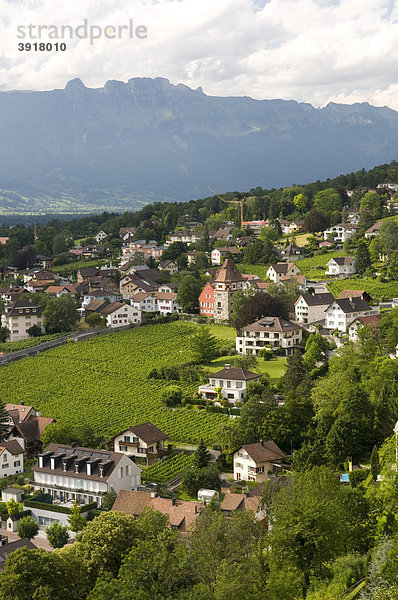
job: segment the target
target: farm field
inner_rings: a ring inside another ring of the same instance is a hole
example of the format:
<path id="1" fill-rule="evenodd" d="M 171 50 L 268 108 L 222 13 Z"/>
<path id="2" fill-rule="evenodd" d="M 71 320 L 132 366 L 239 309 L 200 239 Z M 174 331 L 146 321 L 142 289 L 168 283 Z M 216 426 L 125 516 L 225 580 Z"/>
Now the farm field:
<path id="1" fill-rule="evenodd" d="M 216 337 L 225 340 L 234 342 L 232 345 L 235 345 L 236 332 L 235 328 L 227 325 L 217 324 L 212 324 L 208 326 L 212 334 Z"/>
<path id="2" fill-rule="evenodd" d="M 183 452 L 167 457 L 151 466 L 143 468 L 142 475 L 142 480 L 146 482 L 163 483 L 165 484 L 177 477 L 185 470 L 192 465 L 193 459 L 193 454 L 188 454 Z"/>
<path id="3" fill-rule="evenodd" d="M 92 266 L 93 267 L 98 267 L 98 268 L 102 265 L 109 263 L 109 260 L 101 259 L 92 259 L 88 260 L 75 261 L 67 264 L 61 265 L 56 265 L 52 267 L 51 271 L 54 273 L 59 273 L 66 276 L 68 275 L 72 275 L 76 274 L 79 268 Z"/>
<path id="4" fill-rule="evenodd" d="M 34 338 L 28 338 L 28 339 L 11 342 L 0 343 L 0 352 L 9 353 L 14 352 L 35 346 L 42 343 L 56 339 L 65 335 L 65 333 L 59 333 L 55 334 L 50 334 L 41 336 Z"/>
<path id="5" fill-rule="evenodd" d="M 260 358 L 256 367 L 248 370 L 261 374 L 268 374 L 270 377 L 272 382 L 274 383 L 282 376 L 283 376 L 287 368 L 287 361 L 286 357 L 278 357 L 274 360 L 266 361 Z M 224 356 L 219 358 L 205 366 L 205 371 L 209 373 L 214 373 L 224 368 L 225 364 L 229 364 L 236 356 Z"/>
<path id="6" fill-rule="evenodd" d="M 305 275 L 308 280 L 316 280 L 327 279 L 331 277 L 325 275 L 326 265 L 329 260 L 333 258 L 343 256 L 347 256 L 347 253 L 343 251 L 336 251 L 323 254 L 316 255 L 312 257 L 300 259 L 296 264 L 300 269 L 303 275 Z"/>
<path id="7" fill-rule="evenodd" d="M 376 279 L 366 278 L 352 278 L 342 279 L 327 283 L 327 288 L 335 297 L 344 289 L 356 289 L 365 290 L 375 300 L 383 301 L 398 297 L 398 282 L 394 281 L 386 282 L 384 283 Z"/>
<path id="8" fill-rule="evenodd" d="M 61 347 L 1 368 L 0 385 L 0 395 L 6 402 L 18 403 L 22 400 L 40 410 L 43 416 L 52 416 L 60 423 L 86 423 L 108 439 L 128 426 L 149 421 L 166 432 L 173 441 L 196 444 L 202 436 L 207 445 L 214 443 L 214 432 L 222 421 L 227 419 L 226 415 L 186 409 L 174 410 L 162 406 L 161 393 L 171 382 L 146 378 L 153 368 L 181 364 L 190 360 L 189 339 L 198 327 L 187 323 L 177 322 L 166 324 L 146 326 L 77 343 L 71 342 Z M 198 388 L 195 384 L 180 384 L 185 394 L 192 394 Z"/>

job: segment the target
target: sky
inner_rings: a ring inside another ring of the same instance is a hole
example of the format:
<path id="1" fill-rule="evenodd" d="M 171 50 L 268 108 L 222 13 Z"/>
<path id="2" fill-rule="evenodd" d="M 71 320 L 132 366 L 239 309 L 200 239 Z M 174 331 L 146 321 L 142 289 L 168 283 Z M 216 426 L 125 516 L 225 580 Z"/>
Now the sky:
<path id="1" fill-rule="evenodd" d="M 331 101 L 343 103 L 365 102 L 398 110 L 398 0 L 283 0 L 0 0 L 0 90 L 47 90 L 64 87 L 68 80 L 78 77 L 89 87 L 102 87 L 107 80 L 127 80 L 133 77 L 167 77 L 173 84 L 182 83 L 194 88 L 201 87 L 206 94 L 224 96 L 249 96 L 259 99 L 282 98 L 323 106 Z M 52 51 L 19 50 L 18 44 L 53 43 Z M 76 37 L 76 28 L 86 23 L 88 29 L 94 27 L 95 40 Z M 66 51 L 54 51 L 55 42 L 66 44 Z M 61 40 L 61 26 L 67 27 Z M 121 30 L 119 40 L 117 30 L 124 25 L 128 26 Z M 28 25 L 33 25 L 30 38 Z M 39 24 L 42 37 L 38 39 Z"/>

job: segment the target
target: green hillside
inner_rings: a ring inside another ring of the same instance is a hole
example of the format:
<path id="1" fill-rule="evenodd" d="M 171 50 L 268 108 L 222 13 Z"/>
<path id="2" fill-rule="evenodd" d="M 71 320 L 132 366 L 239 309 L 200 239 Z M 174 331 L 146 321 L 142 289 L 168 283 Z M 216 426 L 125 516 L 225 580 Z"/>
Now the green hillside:
<path id="1" fill-rule="evenodd" d="M 127 426 L 150 421 L 168 434 L 172 440 L 194 444 L 202 437 L 208 445 L 215 442 L 214 431 L 226 417 L 222 415 L 187 409 L 172 410 L 162 406 L 161 391 L 173 382 L 146 379 L 152 368 L 181 364 L 189 360 L 189 338 L 196 329 L 195 325 L 177 322 L 162 325 L 147 326 L 118 333 L 114 333 L 83 342 L 69 343 L 65 346 L 42 354 L 36 357 L 24 359 L 1 369 L 0 395 L 9 402 L 19 403 L 22 399 L 26 405 L 32 405 L 45 416 L 52 416 L 60 423 L 77 424 L 86 423 L 94 428 L 100 434 L 111 437 Z M 198 387 L 193 384 L 181 384 L 186 394 L 192 394 Z"/>

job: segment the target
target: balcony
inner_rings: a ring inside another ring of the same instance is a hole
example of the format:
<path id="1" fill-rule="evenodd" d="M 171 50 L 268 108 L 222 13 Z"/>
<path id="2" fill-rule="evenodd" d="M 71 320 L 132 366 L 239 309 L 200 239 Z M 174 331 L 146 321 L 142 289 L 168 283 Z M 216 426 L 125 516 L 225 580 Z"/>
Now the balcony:
<path id="1" fill-rule="evenodd" d="M 61 486 L 56 484 L 43 483 L 37 482 L 33 482 L 33 485 L 35 488 L 42 489 L 44 488 L 51 489 L 62 492 L 81 493 L 88 495 L 104 496 L 106 493 L 106 491 L 96 491 L 88 490 L 84 488 L 74 488 L 65 486 Z"/>

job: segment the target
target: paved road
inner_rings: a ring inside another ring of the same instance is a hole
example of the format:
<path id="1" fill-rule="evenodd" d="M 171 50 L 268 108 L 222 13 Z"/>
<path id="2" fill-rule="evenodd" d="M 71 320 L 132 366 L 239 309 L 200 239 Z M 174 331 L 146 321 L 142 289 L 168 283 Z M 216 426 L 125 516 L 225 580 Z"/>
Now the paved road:
<path id="1" fill-rule="evenodd" d="M 44 531 L 39 531 L 39 534 L 32 541 L 38 548 L 42 548 L 46 550 L 52 551 L 54 549 L 50 545 L 47 539 Z M 12 542 L 20 539 L 17 533 L 7 531 L 6 528 L 2 527 L 1 532 L 8 537 L 8 542 Z"/>

